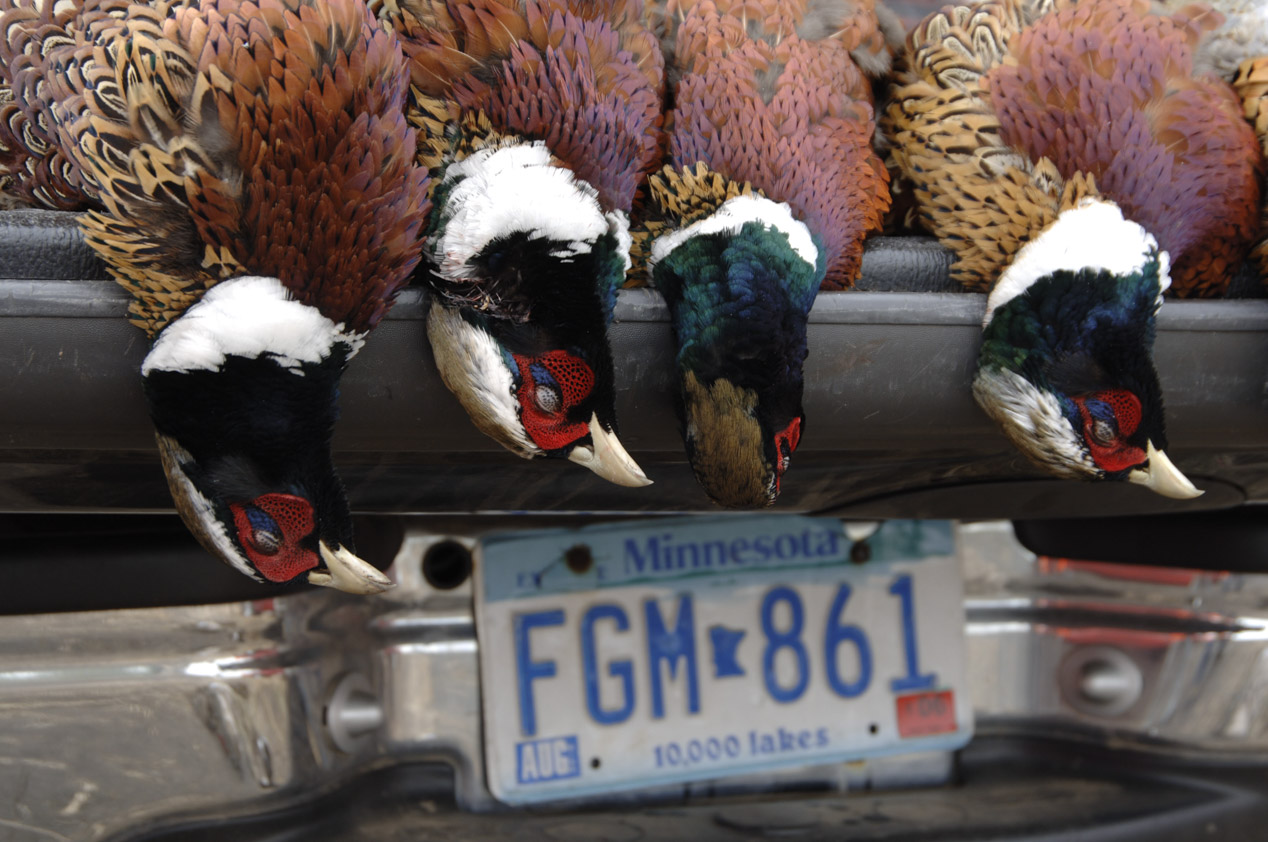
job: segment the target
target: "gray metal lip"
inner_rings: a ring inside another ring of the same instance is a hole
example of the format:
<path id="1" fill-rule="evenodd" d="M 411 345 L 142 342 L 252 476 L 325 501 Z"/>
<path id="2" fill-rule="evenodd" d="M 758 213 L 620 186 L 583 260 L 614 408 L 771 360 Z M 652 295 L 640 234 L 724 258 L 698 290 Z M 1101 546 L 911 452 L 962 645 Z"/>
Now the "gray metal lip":
<path id="1" fill-rule="evenodd" d="M 985 312 L 986 296 L 978 293 L 848 291 L 820 293 L 808 317 L 811 325 L 938 325 L 947 326 L 980 325 Z M 94 280 L 40 280 L 0 279 L 0 317 L 89 318 L 125 318 L 130 298 L 127 292 L 113 282 Z M 1243 299 L 1235 300 L 1167 301 L 1158 314 L 1158 330 L 1218 332 L 1268 331 L 1268 300 Z M 616 323 L 669 323 L 669 309 L 660 294 L 649 287 L 620 290 L 614 316 Z M 395 321 L 425 320 L 430 295 L 425 290 L 413 286 L 401 292 L 385 319 Z"/>
<path id="2" fill-rule="evenodd" d="M 1227 507 L 1268 498 L 1268 300 L 1172 300 L 1160 309 L 1154 355 L 1167 405 L 1168 454 L 1209 493 L 1180 507 L 1135 486 L 1043 480 L 973 402 L 972 389 L 986 296 L 956 290 L 949 280 L 950 254 L 929 237 L 881 238 L 869 240 L 858 290 L 820 294 L 810 314 L 804 397 L 807 425 L 776 509 L 868 516 L 982 517 L 1098 516 Z M 645 492 L 618 488 L 573 466 L 519 460 L 476 431 L 435 371 L 425 334 L 426 290 L 405 288 L 341 380 L 341 413 L 333 453 L 355 511 L 371 513 L 498 512 L 509 521 L 524 512 L 656 513 L 717 511 L 697 485 L 683 453 L 673 333 L 668 309 L 657 291 L 645 288 L 620 291 L 611 330 L 621 442 L 657 483 Z M 0 512 L 167 511 L 171 500 L 153 453 L 153 438 L 137 373 L 149 343 L 144 333 L 126 322 L 129 294 L 106 276 L 80 236 L 74 214 L 0 212 L 0 481 Z"/>
<path id="3" fill-rule="evenodd" d="M 126 314 L 129 298 L 128 293 L 112 281 L 0 279 L 0 318 L 40 317 L 77 319 L 88 318 L 123 318 Z"/>

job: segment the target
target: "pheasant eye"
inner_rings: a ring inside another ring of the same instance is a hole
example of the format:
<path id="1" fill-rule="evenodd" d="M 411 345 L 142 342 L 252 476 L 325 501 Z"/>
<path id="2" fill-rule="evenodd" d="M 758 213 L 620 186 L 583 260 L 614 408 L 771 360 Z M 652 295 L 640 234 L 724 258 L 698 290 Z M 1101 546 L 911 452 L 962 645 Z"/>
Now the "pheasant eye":
<path id="1" fill-rule="evenodd" d="M 251 533 L 250 540 L 253 548 L 263 555 L 274 555 L 280 550 L 282 543 L 282 537 L 278 533 L 261 529 L 257 529 Z"/>
<path id="2" fill-rule="evenodd" d="M 589 434 L 589 412 L 584 408 L 594 389 L 595 381 L 594 372 L 582 358 L 561 350 L 553 350 L 533 358 L 511 352 L 511 356 L 519 370 L 521 383 L 516 392 L 521 408 L 521 421 L 528 436 L 537 446 L 548 453 L 560 453 L 566 448 L 572 447 Z"/>
<path id="3" fill-rule="evenodd" d="M 1117 436 L 1114 426 L 1105 420 L 1097 419 L 1089 426 L 1089 432 L 1094 442 L 1103 447 L 1108 447 L 1114 444 Z"/>
<path id="4" fill-rule="evenodd" d="M 542 412 L 549 414 L 558 413 L 562 407 L 562 397 L 558 388 L 548 384 L 539 384 L 535 391 L 534 399 L 537 406 Z"/>
<path id="5" fill-rule="evenodd" d="M 1146 451 L 1127 442 L 1138 427 L 1140 420 L 1140 403 L 1130 392 L 1118 390 L 1101 392 L 1072 398 L 1081 418 L 1082 435 L 1092 461 L 1102 470 L 1110 474 L 1120 474 L 1146 461 Z"/>
<path id="6" fill-rule="evenodd" d="M 316 521 L 312 505 L 307 499 L 284 493 L 267 493 L 248 503 L 234 502 L 228 504 L 237 536 L 248 560 L 265 580 L 276 582 L 286 582 L 319 565 L 319 558 L 314 548 L 305 546 L 305 540 L 316 530 Z"/>
<path id="7" fill-rule="evenodd" d="M 240 530 L 240 533 L 253 550 L 264 556 L 272 556 L 277 554 L 283 546 L 284 541 L 283 528 L 275 518 L 258 505 L 248 505 L 243 508 L 247 529 Z"/>
<path id="8" fill-rule="evenodd" d="M 1142 406 L 1140 400 L 1131 392 L 1127 390 L 1106 390 L 1092 394 L 1090 398 L 1105 405 L 1112 413 L 1117 423 L 1117 430 L 1122 432 L 1124 436 L 1132 436 L 1139 427 L 1142 417 Z"/>

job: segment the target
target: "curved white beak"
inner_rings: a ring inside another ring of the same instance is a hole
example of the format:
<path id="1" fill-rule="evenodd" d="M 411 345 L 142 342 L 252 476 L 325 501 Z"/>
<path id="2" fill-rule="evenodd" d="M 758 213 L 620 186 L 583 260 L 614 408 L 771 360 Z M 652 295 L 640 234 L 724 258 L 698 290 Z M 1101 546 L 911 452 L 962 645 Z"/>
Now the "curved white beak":
<path id="1" fill-rule="evenodd" d="M 1193 499 L 1203 494 L 1170 460 L 1163 451 L 1157 450 L 1150 440 L 1147 444 L 1147 453 L 1148 463 L 1147 467 L 1132 470 L 1127 477 L 1131 482 L 1142 485 L 1164 496 L 1177 499 Z"/>
<path id="2" fill-rule="evenodd" d="M 625 450 L 615 435 L 604 430 L 597 418 L 597 414 L 593 414 L 589 426 L 593 446 L 579 445 L 569 453 L 568 459 L 589 469 L 610 482 L 627 487 L 643 487 L 652 483 Z"/>
<path id="3" fill-rule="evenodd" d="M 377 569 L 343 547 L 333 550 L 322 540 L 319 545 L 321 557 L 329 571 L 313 571 L 308 574 L 308 580 L 310 584 L 333 588 L 350 593 L 359 594 L 372 594 L 379 593 L 394 587 L 394 583 Z"/>

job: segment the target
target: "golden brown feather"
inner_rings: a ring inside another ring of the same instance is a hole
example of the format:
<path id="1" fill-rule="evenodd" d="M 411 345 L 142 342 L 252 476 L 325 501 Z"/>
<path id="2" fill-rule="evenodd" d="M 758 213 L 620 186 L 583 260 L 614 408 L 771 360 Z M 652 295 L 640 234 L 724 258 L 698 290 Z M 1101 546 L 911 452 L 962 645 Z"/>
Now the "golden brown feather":
<path id="1" fill-rule="evenodd" d="M 57 139 L 91 204 L 81 221 L 87 240 L 133 297 L 132 320 L 153 336 L 220 280 L 247 272 L 281 278 L 299 300 L 314 304 L 333 320 L 366 330 L 380 318 L 417 259 L 416 249 L 426 211 L 425 173 L 413 171 L 412 138 L 389 103 L 390 78 L 401 72 L 395 39 L 371 26 L 364 7 L 352 2 L 311 3 L 264 0 L 258 4 L 208 0 L 203 3 L 122 4 L 81 16 L 71 44 L 62 44 L 47 57 L 47 107 L 57 111 Z M 394 224 L 380 224 L 390 208 Z"/>
<path id="2" fill-rule="evenodd" d="M 905 72 L 886 112 L 885 126 L 894 143 L 893 158 L 913 185 L 921 223 L 957 254 L 952 275 L 971 289 L 988 289 L 1019 248 L 1080 198 L 1102 193 L 1148 229 L 1172 255 L 1175 295 L 1208 295 L 1220 292 L 1248 243 L 1258 191 L 1258 153 L 1249 151 L 1231 90 L 1215 80 L 1192 77 L 1191 53 L 1202 29 L 1215 21 L 1195 7 L 1173 19 L 1147 16 L 1145 0 L 1096 0 L 1091 3 L 1004 0 L 947 9 L 926 19 L 909 37 Z M 1067 35 L 1070 31 L 1103 33 L 1097 38 Z M 1097 108 L 1116 114 L 1109 124 Z M 1141 74 L 1125 74 L 1123 67 L 1139 68 Z"/>
<path id="3" fill-rule="evenodd" d="M 1268 56 L 1245 60 L 1239 67 L 1233 85 L 1242 101 L 1246 118 L 1253 127 L 1260 142 L 1263 153 L 1268 158 Z M 1260 218 L 1260 238 L 1251 251 L 1251 258 L 1257 266 L 1263 283 L 1268 286 L 1268 201 L 1265 201 Z"/>

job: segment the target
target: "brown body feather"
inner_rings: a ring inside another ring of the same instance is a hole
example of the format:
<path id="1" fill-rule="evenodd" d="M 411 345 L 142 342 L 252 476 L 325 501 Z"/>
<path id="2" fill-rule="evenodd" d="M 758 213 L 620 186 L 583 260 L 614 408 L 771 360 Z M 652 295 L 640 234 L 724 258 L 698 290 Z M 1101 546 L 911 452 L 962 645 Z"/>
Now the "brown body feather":
<path id="1" fill-rule="evenodd" d="M 212 285 L 234 275 L 253 274 L 280 278 L 296 298 L 356 332 L 370 329 L 384 313 L 416 263 L 422 226 L 429 208 L 426 173 L 413 167 L 414 137 L 403 120 L 404 68 L 394 37 L 380 30 L 359 1 L 208 0 L 85 6 L 53 49 L 46 49 L 36 69 L 47 77 L 40 108 L 53 113 L 59 153 L 69 159 L 66 181 L 88 200 L 82 223 L 88 242 L 102 255 L 115 278 L 133 294 L 132 320 L 153 335 L 182 313 Z M 4 20 L 30 14 L 11 9 Z"/>
<path id="2" fill-rule="evenodd" d="M 1005 0 L 950 9 L 928 17 L 909 37 L 906 73 L 885 118 L 895 143 L 894 158 L 914 185 L 922 223 L 958 255 L 952 273 L 970 289 L 988 289 L 1020 248 L 1081 197 L 1099 194 L 1116 202 L 1172 253 L 1174 292 L 1181 296 L 1219 294 L 1247 247 L 1255 228 L 1260 159 L 1232 92 L 1219 80 L 1192 76 L 1192 50 L 1203 25 L 1198 15 L 1164 18 L 1148 15 L 1145 0 L 1096 0 L 1080 3 L 1045 0 Z"/>
<path id="3" fill-rule="evenodd" d="M 92 21 L 120 12 L 129 4 L 124 0 L 30 4 L 16 4 L 11 2 L 0 3 L 0 193 L 18 203 L 63 210 L 78 210 L 90 203 L 80 188 L 80 180 L 72 162 L 59 145 L 54 110 L 56 103 L 51 87 L 56 79 L 58 56 L 66 54 L 75 42 L 77 30 Z"/>
<path id="4" fill-rule="evenodd" d="M 1268 55 L 1243 61 L 1232 84 L 1243 102 L 1244 115 L 1253 128 L 1260 142 L 1263 153 L 1268 158 Z M 1260 238 L 1252 249 L 1251 256 L 1259 271 L 1262 282 L 1268 286 L 1268 201 L 1264 202 L 1260 220 Z"/>
<path id="5" fill-rule="evenodd" d="M 640 0 L 478 0 L 382 0 L 378 14 L 399 34 L 411 64 L 413 95 L 409 119 L 420 131 L 420 161 L 435 170 L 450 156 L 459 158 L 489 141 L 508 135 L 544 141 L 558 161 L 598 191 L 604 210 L 631 211 L 639 185 L 660 158 L 663 60 L 655 38 L 642 24 Z"/>
<path id="6" fill-rule="evenodd" d="M 742 2 L 674 0 L 664 10 L 676 86 L 670 150 L 671 167 L 653 177 L 652 186 L 660 211 L 675 227 L 686 224 L 738 194 L 754 191 L 788 206 L 823 243 L 827 252 L 825 288 L 849 287 L 859 274 L 864 236 L 879 228 L 889 201 L 886 171 L 870 146 L 874 129 L 870 84 L 850 56 L 853 51 L 877 46 L 873 39 L 882 39 L 872 4 L 816 3 L 803 0 L 769 0 L 756 9 Z M 654 234 L 665 225 L 651 224 Z"/>

